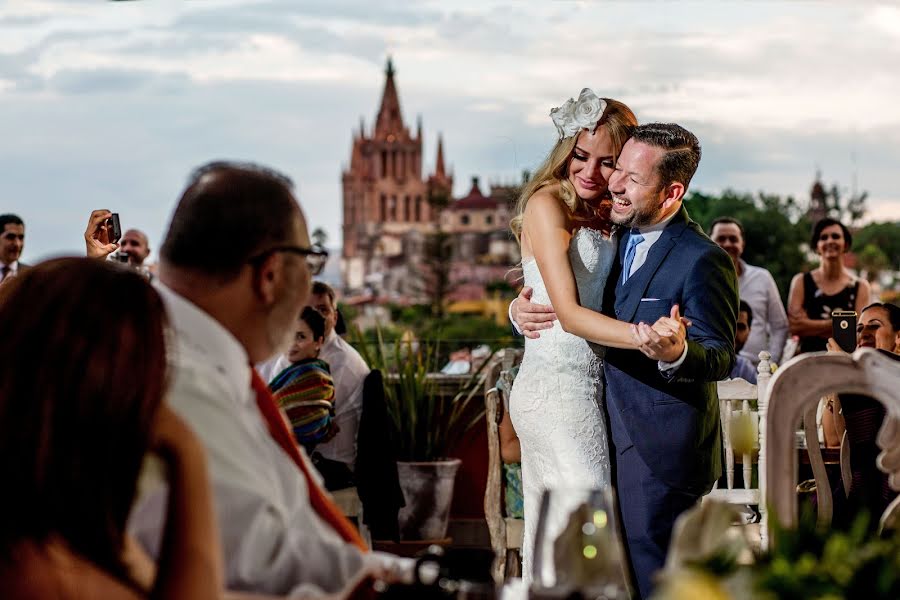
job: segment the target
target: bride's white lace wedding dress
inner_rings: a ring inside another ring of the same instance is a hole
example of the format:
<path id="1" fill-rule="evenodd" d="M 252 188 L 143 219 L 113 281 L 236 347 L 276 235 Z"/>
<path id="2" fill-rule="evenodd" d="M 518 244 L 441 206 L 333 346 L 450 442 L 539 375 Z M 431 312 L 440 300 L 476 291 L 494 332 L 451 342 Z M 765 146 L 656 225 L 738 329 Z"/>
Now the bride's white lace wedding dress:
<path id="1" fill-rule="evenodd" d="M 523 548 L 523 579 L 531 582 L 535 537 L 541 493 L 546 488 L 603 488 L 610 485 L 610 467 L 605 410 L 603 406 L 603 382 L 602 367 L 603 349 L 564 331 L 556 322 L 551 329 L 543 330 L 539 339 L 526 339 L 524 357 L 512 388 L 510 399 L 510 415 L 521 444 L 525 528 Z M 616 256 L 617 242 L 592 229 L 582 228 L 571 238 L 569 257 L 577 286 L 581 305 L 596 311 L 601 309 L 605 284 Z M 532 301 L 549 305 L 550 300 L 536 261 L 529 257 L 523 260 L 524 284 L 534 289 Z M 551 516 L 552 521 L 564 520 L 565 515 Z"/>

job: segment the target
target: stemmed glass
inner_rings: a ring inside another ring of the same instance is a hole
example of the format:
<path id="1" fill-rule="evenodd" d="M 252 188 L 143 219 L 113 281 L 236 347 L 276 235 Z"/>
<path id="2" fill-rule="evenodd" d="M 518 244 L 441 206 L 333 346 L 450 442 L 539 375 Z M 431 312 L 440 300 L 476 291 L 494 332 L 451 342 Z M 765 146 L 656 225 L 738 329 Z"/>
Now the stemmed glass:
<path id="1" fill-rule="evenodd" d="M 538 596 L 552 596 L 551 591 L 563 593 L 577 590 L 586 598 L 624 599 L 629 597 L 626 553 L 623 546 L 613 488 L 597 489 L 558 488 L 545 490 L 541 499 L 532 565 L 532 585 Z"/>

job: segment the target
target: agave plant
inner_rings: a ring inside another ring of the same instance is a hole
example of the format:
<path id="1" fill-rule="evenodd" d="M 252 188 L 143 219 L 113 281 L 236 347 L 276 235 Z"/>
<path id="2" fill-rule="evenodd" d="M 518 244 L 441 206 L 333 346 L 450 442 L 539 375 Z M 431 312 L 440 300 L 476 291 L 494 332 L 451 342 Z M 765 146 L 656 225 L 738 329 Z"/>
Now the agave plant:
<path id="1" fill-rule="evenodd" d="M 353 330 L 358 349 L 371 368 L 382 371 L 384 378 L 384 391 L 387 408 L 393 427 L 393 437 L 398 453 L 398 459 L 404 461 L 432 461 L 446 458 L 448 452 L 471 428 L 484 419 L 484 405 L 477 401 L 485 369 L 494 353 L 473 373 L 462 378 L 440 374 L 437 362 L 440 342 L 416 342 L 411 334 L 405 334 L 395 341 L 386 343 L 381 328 L 377 326 L 375 343 L 366 342 L 358 329 Z M 452 378 L 458 390 L 455 394 L 448 394 L 440 384 Z"/>

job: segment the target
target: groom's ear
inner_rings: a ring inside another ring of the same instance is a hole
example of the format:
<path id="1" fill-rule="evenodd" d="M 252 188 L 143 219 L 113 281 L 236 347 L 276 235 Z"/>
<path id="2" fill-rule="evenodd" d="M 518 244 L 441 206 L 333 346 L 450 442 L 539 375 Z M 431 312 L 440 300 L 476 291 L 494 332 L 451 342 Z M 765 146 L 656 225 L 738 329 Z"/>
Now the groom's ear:
<path id="1" fill-rule="evenodd" d="M 681 183 L 677 181 L 673 181 L 665 186 L 662 191 L 664 195 L 662 201 L 661 208 L 665 211 L 683 199 L 685 192 L 685 186 Z"/>

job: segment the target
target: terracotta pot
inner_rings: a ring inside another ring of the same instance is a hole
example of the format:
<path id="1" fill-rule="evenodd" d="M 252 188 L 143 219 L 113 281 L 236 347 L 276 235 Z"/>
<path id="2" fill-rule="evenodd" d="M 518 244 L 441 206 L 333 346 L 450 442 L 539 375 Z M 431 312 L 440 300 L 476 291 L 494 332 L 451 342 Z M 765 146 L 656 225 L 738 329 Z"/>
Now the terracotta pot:
<path id="1" fill-rule="evenodd" d="M 447 529 L 456 473 L 461 463 L 459 459 L 429 462 L 397 462 L 400 484 L 406 504 L 398 514 L 401 540 L 439 540 L 445 538 Z"/>

